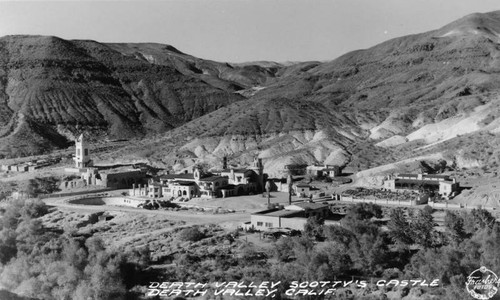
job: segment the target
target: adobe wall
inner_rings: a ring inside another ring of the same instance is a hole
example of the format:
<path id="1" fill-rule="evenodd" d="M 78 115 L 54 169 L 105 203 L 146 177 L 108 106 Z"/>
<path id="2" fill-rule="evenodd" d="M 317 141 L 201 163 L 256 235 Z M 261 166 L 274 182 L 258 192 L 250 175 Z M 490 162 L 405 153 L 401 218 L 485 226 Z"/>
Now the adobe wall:
<path id="1" fill-rule="evenodd" d="M 258 215 L 251 215 L 251 223 L 256 230 L 266 230 L 271 227 L 281 227 L 279 217 L 274 216 Z M 270 226 L 265 226 L 265 223 L 272 223 L 272 225 Z M 258 222 L 262 222 L 262 225 L 257 225 Z"/>

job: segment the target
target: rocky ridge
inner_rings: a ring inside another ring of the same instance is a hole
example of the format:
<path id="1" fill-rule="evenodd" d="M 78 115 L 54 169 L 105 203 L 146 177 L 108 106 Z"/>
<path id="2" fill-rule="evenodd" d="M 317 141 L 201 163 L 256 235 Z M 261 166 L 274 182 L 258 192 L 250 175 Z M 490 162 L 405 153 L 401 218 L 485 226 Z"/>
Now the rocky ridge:
<path id="1" fill-rule="evenodd" d="M 288 163 L 324 163 L 332 162 L 365 168 L 371 164 L 378 165 L 437 152 L 451 163 L 470 161 L 470 152 L 442 148 L 448 143 L 458 143 L 465 134 L 474 139 L 486 133 L 496 136 L 499 127 L 498 114 L 500 80 L 500 11 L 483 14 L 472 14 L 434 31 L 392 39 L 368 49 L 351 52 L 329 62 L 307 62 L 288 64 L 261 62 L 246 64 L 232 64 L 209 61 L 190 56 L 170 46 L 157 44 L 101 44 L 91 41 L 68 41 L 45 37 L 22 37 L 26 39 L 42 40 L 52 46 L 41 52 L 27 52 L 18 62 L 23 68 L 10 70 L 15 64 L 6 64 L 5 56 L 11 61 L 12 53 L 27 51 L 32 48 L 23 46 L 12 37 L 2 38 L 4 66 L 10 71 L 2 73 L 4 85 L 0 105 L 2 140 L 15 137 L 15 129 L 31 134 L 31 141 L 42 135 L 32 128 L 44 128 L 40 132 L 53 133 L 40 137 L 53 143 L 61 132 L 74 132 L 77 127 L 101 132 L 111 136 L 146 136 L 137 146 L 127 147 L 112 155 L 144 156 L 160 164 L 176 165 L 180 168 L 201 160 L 215 163 L 225 155 L 242 165 L 255 155 L 260 155 L 271 169 L 277 171 Z M 36 76 L 47 76 L 49 84 L 39 78 L 39 85 L 24 86 L 19 74 L 28 74 L 31 81 L 36 82 Z M 87 101 L 65 101 L 74 105 L 48 104 L 50 99 L 66 99 L 62 91 L 73 98 Z M 62 50 L 73 59 L 53 60 L 51 54 Z M 496 149 L 477 163 L 479 167 L 490 162 L 496 155 Z M 29 73 L 25 67 L 32 57 L 41 59 Z M 64 91 L 70 83 L 76 87 L 74 92 Z M 49 68 L 50 76 L 42 71 Z M 46 61 L 58 61 L 55 65 Z"/>

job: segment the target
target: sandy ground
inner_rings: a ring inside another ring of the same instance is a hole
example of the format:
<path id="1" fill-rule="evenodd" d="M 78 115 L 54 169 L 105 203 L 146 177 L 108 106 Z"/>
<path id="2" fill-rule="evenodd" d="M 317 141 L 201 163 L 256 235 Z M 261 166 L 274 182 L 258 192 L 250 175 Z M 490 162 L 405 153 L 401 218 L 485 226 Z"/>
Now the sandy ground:
<path id="1" fill-rule="evenodd" d="M 72 174 L 64 172 L 65 166 L 57 166 L 55 167 L 47 167 L 39 169 L 35 172 L 3 172 L 0 178 L 0 181 L 9 182 L 19 182 L 26 181 L 30 179 L 33 179 L 37 177 L 41 177 L 58 176 L 56 177 L 64 176 L 68 176 Z"/>
<path id="2" fill-rule="evenodd" d="M 250 216 L 253 212 L 266 209 L 268 199 L 261 194 L 236 197 L 209 199 L 195 198 L 182 204 L 189 207 L 208 208 L 220 208 L 235 211 L 230 213 L 215 213 L 211 211 L 182 210 L 178 211 L 164 210 L 149 210 L 123 206 L 70 204 L 67 200 L 73 197 L 63 197 L 49 198 L 42 200 L 48 205 L 52 207 L 53 212 L 43 218 L 45 226 L 68 230 L 98 234 L 111 247 L 151 245 L 160 249 L 169 243 L 168 239 L 171 232 L 180 227 L 196 225 L 205 226 L 215 224 L 227 232 L 235 230 L 245 222 L 250 221 Z M 270 244 L 270 241 L 264 240 L 258 234 L 246 234 L 239 239 L 260 246 Z M 288 205 L 288 193 L 272 192 L 270 200 L 271 204 Z M 102 220 L 88 225 L 90 216 L 97 213 L 103 213 L 112 218 L 106 222 Z M 126 190 L 118 190 L 107 193 L 111 195 L 119 195 Z M 293 203 L 305 200 L 297 197 L 292 197 Z"/>

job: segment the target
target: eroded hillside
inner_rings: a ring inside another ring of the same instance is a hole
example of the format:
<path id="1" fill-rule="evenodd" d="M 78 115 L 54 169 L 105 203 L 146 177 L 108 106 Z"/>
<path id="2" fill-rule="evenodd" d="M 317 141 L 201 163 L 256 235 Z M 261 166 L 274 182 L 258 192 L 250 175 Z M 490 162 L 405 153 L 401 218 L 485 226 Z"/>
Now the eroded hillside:
<path id="1" fill-rule="evenodd" d="M 102 44 L 91 41 L 67 41 L 50 37 L 7 37 L 2 39 L 2 88 L 0 92 L 1 134 L 5 153 L 15 151 L 16 140 L 55 147 L 63 145 L 74 132 L 81 129 L 98 133 L 102 136 L 142 136 L 143 140 L 102 158 L 148 158 L 154 163 L 182 168 L 199 161 L 217 164 L 224 155 L 236 163 L 246 164 L 258 154 L 272 173 L 291 163 L 328 163 L 349 164 L 360 170 L 414 157 L 436 153 L 461 167 L 482 167 L 496 157 L 495 152 L 473 164 L 465 149 L 441 147 L 443 143 L 454 143 L 465 134 L 472 136 L 490 134 L 494 140 L 499 130 L 498 107 L 500 83 L 500 11 L 483 14 L 472 14 L 434 31 L 392 39 L 368 49 L 351 52 L 329 62 L 307 62 L 288 64 L 261 62 L 242 64 L 220 63 L 196 58 L 167 45 L 153 44 Z"/>
<path id="2" fill-rule="evenodd" d="M 151 45 L 108 45 L 90 41 L 68 41 L 56 37 L 34 36 L 9 36 L 0 39 L 0 154 L 7 157 L 43 152 L 66 145 L 76 132 L 87 131 L 100 138 L 121 138 L 138 137 L 169 130 L 212 111 L 245 98 L 234 92 L 244 89 L 255 82 L 261 82 L 274 75 L 266 68 L 235 67 L 239 71 L 230 72 L 234 69 L 229 65 L 196 60 L 197 67 L 190 62 L 192 58 L 166 45 L 157 45 L 153 54 L 146 54 Z M 179 57 L 166 60 L 174 53 L 179 53 Z"/>

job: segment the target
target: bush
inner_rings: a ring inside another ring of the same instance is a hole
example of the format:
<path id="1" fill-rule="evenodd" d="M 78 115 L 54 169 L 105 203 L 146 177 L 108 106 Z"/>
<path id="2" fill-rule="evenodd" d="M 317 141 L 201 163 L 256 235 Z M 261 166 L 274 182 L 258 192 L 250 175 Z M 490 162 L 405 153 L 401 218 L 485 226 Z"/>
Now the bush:
<path id="1" fill-rule="evenodd" d="M 180 231 L 179 234 L 179 238 L 183 241 L 188 241 L 195 242 L 200 240 L 204 238 L 205 236 L 205 234 L 204 233 L 200 231 L 198 227 L 192 227 L 190 228 L 186 228 Z"/>

